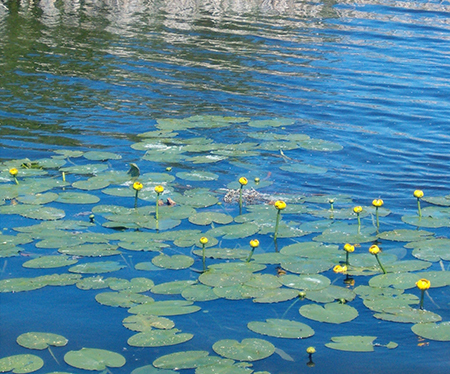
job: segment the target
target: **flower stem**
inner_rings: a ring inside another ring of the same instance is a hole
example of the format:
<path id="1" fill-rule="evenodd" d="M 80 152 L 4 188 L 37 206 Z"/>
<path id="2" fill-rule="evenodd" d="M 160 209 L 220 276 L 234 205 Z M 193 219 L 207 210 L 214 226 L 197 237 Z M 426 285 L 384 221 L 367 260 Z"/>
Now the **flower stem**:
<path id="1" fill-rule="evenodd" d="M 138 192 L 140 191 L 136 190 L 135 195 L 135 199 L 134 206 L 135 210 L 137 208 L 138 196 Z"/>
<path id="2" fill-rule="evenodd" d="M 205 244 L 202 244 L 202 258 L 203 268 L 203 272 L 207 271 L 206 270 L 206 266 L 205 261 L 206 261 L 205 256 L 206 258 L 205 253 Z"/>
<path id="3" fill-rule="evenodd" d="M 423 310 L 424 296 L 425 290 L 421 290 L 421 295 L 419 307 L 420 310 Z"/>
<path id="4" fill-rule="evenodd" d="M 376 207 L 376 221 L 377 229 L 379 229 L 379 218 L 378 207 Z"/>
<path id="5" fill-rule="evenodd" d="M 278 240 L 277 239 L 278 232 L 278 228 L 281 216 L 281 210 L 278 210 L 276 220 L 276 222 L 274 234 L 274 241 Z"/>
<path id="6" fill-rule="evenodd" d="M 159 219 L 159 195 L 161 194 L 157 193 L 156 204 L 155 217 L 158 222 Z"/>
<path id="7" fill-rule="evenodd" d="M 419 217 L 422 217 L 421 208 L 420 202 L 420 198 L 417 198 L 418 209 L 418 213 Z"/>
<path id="8" fill-rule="evenodd" d="M 246 262 L 250 262 L 251 259 L 253 255 L 255 249 L 256 248 L 252 247 L 251 251 L 246 261 Z"/>
<path id="9" fill-rule="evenodd" d="M 349 252 L 346 251 L 346 265 L 348 268 L 349 264 Z"/>
<path id="10" fill-rule="evenodd" d="M 387 273 L 385 269 L 381 263 L 381 262 L 377 254 L 375 254 L 375 256 L 380 267 L 383 273 L 385 274 Z"/>

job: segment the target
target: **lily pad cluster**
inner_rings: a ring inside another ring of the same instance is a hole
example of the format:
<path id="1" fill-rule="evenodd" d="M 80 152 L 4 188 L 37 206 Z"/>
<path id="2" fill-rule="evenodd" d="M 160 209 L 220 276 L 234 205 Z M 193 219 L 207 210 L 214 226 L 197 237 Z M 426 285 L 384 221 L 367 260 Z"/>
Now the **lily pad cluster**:
<path id="1" fill-rule="evenodd" d="M 24 267 L 20 278 L 4 270 L 0 282 L 0 293 L 27 292 L 51 286 L 76 286 L 76 292 L 95 291 L 95 296 L 85 302 L 99 303 L 107 317 L 109 308 L 123 308 L 131 315 L 116 323 L 130 332 L 128 338 L 119 344 L 147 350 L 158 348 L 159 356 L 131 373 L 174 372 L 181 369 L 195 369 L 195 373 L 266 373 L 253 368 L 276 353 L 280 339 L 290 339 L 295 349 L 306 348 L 305 338 L 317 345 L 336 350 L 370 352 L 377 347 L 396 348 L 397 344 L 386 337 L 328 334 L 326 342 L 316 337 L 315 330 L 322 322 L 329 329 L 341 324 L 358 325 L 358 319 L 370 317 L 375 322 L 412 324 L 411 338 L 417 335 L 429 340 L 450 341 L 448 324 L 431 302 L 422 310 L 416 283 L 423 278 L 430 280 L 429 296 L 436 288 L 450 286 L 450 273 L 447 269 L 449 238 L 435 235 L 434 229 L 445 226 L 450 219 L 447 196 L 423 199 L 429 206 L 421 210 L 421 215 L 404 215 L 398 225 L 383 231 L 383 220 L 392 213 L 388 208 L 360 205 L 356 215 L 352 197 L 345 195 L 294 196 L 277 193 L 272 180 L 251 172 L 246 174 L 250 182 L 246 187 L 256 190 L 240 210 L 235 199 L 223 199 L 239 189 L 238 176 L 226 175 L 213 166 L 224 162 L 250 164 L 259 157 L 271 157 L 279 161 L 280 169 L 293 173 L 325 173 L 326 169 L 291 159 L 288 151 L 299 148 L 314 152 L 337 152 L 343 149 L 339 144 L 290 131 L 294 121 L 287 119 L 256 120 L 248 118 L 209 116 L 195 116 L 187 119 L 158 119 L 154 130 L 141 134 L 131 147 L 142 156 L 138 163 L 127 163 L 120 155 L 107 151 L 58 150 L 51 158 L 34 160 L 24 159 L 3 162 L 0 166 L 0 214 L 22 224 L 7 227 L 0 235 L 0 256 L 6 269 L 9 260 Z M 62 353 L 65 364 L 79 369 L 99 371 L 127 365 L 126 354 L 93 347 L 70 347 L 71 340 L 52 331 L 24 333 L 16 338 L 21 348 L 36 350 L 55 348 L 54 356 Z M 192 350 L 195 340 L 206 327 L 177 322 L 208 312 L 208 306 L 219 302 L 223 311 L 233 311 L 235 305 L 245 305 L 250 312 L 239 339 L 221 336 L 219 329 L 207 333 L 211 336 L 203 350 Z M 38 353 L 0 357 L 0 372 L 26 373 L 39 370 L 45 363 Z M 214 140 L 214 131 L 230 126 L 238 126 L 247 137 L 234 143 Z M 276 223 L 277 210 L 273 204 L 280 199 L 286 202 L 281 221 Z M 375 257 L 367 249 L 373 244 L 388 248 Z M 174 345 L 188 348 L 165 354 L 164 347 Z M 343 248 L 346 243 L 354 244 L 355 251 L 347 255 Z M 252 248 L 248 242 L 256 237 L 261 245 Z M 374 224 L 375 215 L 381 220 L 380 226 Z M 253 308 L 258 308 L 257 318 L 252 315 Z M 133 187 L 138 180 L 139 190 Z"/>

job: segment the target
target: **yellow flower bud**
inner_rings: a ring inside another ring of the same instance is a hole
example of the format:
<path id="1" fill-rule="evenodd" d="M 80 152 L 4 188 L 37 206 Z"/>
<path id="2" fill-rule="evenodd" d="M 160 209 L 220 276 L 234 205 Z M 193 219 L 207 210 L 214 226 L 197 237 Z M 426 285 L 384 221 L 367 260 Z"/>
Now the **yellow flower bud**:
<path id="1" fill-rule="evenodd" d="M 139 191 L 143 188 L 143 184 L 140 182 L 137 181 L 133 183 L 133 189 L 137 191 Z"/>
<path id="2" fill-rule="evenodd" d="M 360 206 L 355 206 L 353 209 L 354 213 L 358 213 L 357 214 L 362 212 L 362 207 Z"/>
<path id="3" fill-rule="evenodd" d="M 250 246 L 253 248 L 255 248 L 259 246 L 259 241 L 257 239 L 254 239 L 250 240 Z"/>
<path id="4" fill-rule="evenodd" d="M 247 178 L 243 177 L 241 177 L 240 179 L 239 177 L 239 182 L 242 186 L 247 185 L 248 181 Z"/>
<path id="5" fill-rule="evenodd" d="M 426 290 L 430 288 L 431 282 L 428 280 L 423 278 L 416 282 L 416 286 L 422 291 Z"/>
<path id="6" fill-rule="evenodd" d="M 285 209 L 286 207 L 286 203 L 284 201 L 278 200 L 280 201 L 276 201 L 274 205 L 276 209 L 281 210 Z"/>
<path id="7" fill-rule="evenodd" d="M 164 187 L 160 185 L 159 185 L 155 187 L 155 192 L 157 192 L 159 194 L 163 192 L 164 191 Z"/>
<path id="8" fill-rule="evenodd" d="M 336 265 L 333 269 L 334 272 L 337 273 L 345 273 L 347 270 L 347 266 L 345 265 Z"/>
<path id="9" fill-rule="evenodd" d="M 348 243 L 347 242 L 344 246 L 344 250 L 350 253 L 353 252 L 354 252 L 355 248 L 354 246 Z"/>
<path id="10" fill-rule="evenodd" d="M 11 168 L 9 171 L 10 175 L 15 176 L 13 177 L 17 176 L 18 172 L 18 169 L 16 168 Z"/>
<path id="11" fill-rule="evenodd" d="M 384 203 L 382 199 L 375 199 L 372 201 L 372 205 L 375 207 L 379 207 L 383 206 Z"/>
<path id="12" fill-rule="evenodd" d="M 381 251 L 379 247 L 377 245 L 373 245 L 369 248 L 369 252 L 374 255 L 376 255 Z"/>
<path id="13" fill-rule="evenodd" d="M 254 181 L 257 185 L 260 181 L 260 178 L 259 177 L 255 177 L 254 180 Z"/>
<path id="14" fill-rule="evenodd" d="M 306 350 L 307 353 L 309 354 L 313 354 L 317 351 L 316 350 L 314 347 L 308 347 Z"/>
<path id="15" fill-rule="evenodd" d="M 201 237 L 199 241 L 200 241 L 201 244 L 206 245 L 208 242 L 208 238 L 206 237 Z"/>
<path id="16" fill-rule="evenodd" d="M 421 190 L 415 190 L 413 194 L 414 196 L 415 197 L 419 199 L 423 197 L 424 195 L 423 191 Z"/>

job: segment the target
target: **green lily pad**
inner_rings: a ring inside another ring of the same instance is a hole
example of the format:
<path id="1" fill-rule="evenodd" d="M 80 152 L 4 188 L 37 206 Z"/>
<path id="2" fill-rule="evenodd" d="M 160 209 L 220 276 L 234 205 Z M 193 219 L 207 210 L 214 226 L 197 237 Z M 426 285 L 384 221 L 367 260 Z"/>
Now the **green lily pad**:
<path id="1" fill-rule="evenodd" d="M 103 305 L 115 307 L 129 308 L 136 305 L 150 302 L 154 302 L 154 299 L 146 295 L 142 295 L 142 294 L 124 291 L 119 292 L 106 292 L 98 294 L 95 297 L 96 301 Z"/>
<path id="2" fill-rule="evenodd" d="M 48 193 L 38 194 L 32 194 L 19 196 L 17 199 L 20 202 L 24 204 L 41 205 L 43 205 L 54 201 L 59 198 L 58 197 L 59 195 L 55 193 L 51 192 L 46 192 Z"/>
<path id="3" fill-rule="evenodd" d="M 325 344 L 326 347 L 337 350 L 355 352 L 370 352 L 374 351 L 374 346 L 373 342 L 378 337 L 374 336 L 341 336 L 337 337 L 332 337 L 331 340 L 333 342 Z"/>
<path id="4" fill-rule="evenodd" d="M 151 290 L 152 293 L 159 294 L 181 294 L 183 290 L 197 283 L 196 281 L 192 280 L 185 280 L 181 281 L 175 281 L 163 283 L 154 286 Z"/>
<path id="5" fill-rule="evenodd" d="M 122 253 L 117 250 L 117 246 L 108 244 L 83 244 L 85 245 L 80 245 L 72 247 L 62 247 L 57 251 L 63 254 L 74 256 L 91 257 L 100 257 L 116 255 Z"/>
<path id="6" fill-rule="evenodd" d="M 208 374 L 212 373 L 223 374 L 249 374 L 253 373 L 258 374 L 270 374 L 268 373 L 255 372 L 250 367 L 241 366 L 241 363 L 236 363 L 232 360 L 227 359 L 223 359 L 219 362 L 208 365 L 202 365 L 197 367 L 195 373 L 198 374 Z"/>
<path id="7" fill-rule="evenodd" d="M 34 207 L 25 212 L 21 212 L 20 215 L 27 218 L 42 220 L 56 220 L 61 219 L 65 217 L 65 213 L 63 210 L 55 208 L 49 207 L 37 206 L 39 207 Z"/>
<path id="8" fill-rule="evenodd" d="M 78 351 L 70 351 L 66 353 L 64 357 L 64 361 L 69 365 L 80 369 L 89 370 L 94 370 L 101 371 L 107 369 L 107 367 L 120 367 L 124 366 L 126 362 L 125 358 L 121 355 L 114 352 L 101 349 L 87 348 L 83 348 Z"/>
<path id="9" fill-rule="evenodd" d="M 254 303 L 276 303 L 285 301 L 290 300 L 296 298 L 299 294 L 298 290 L 293 289 L 281 288 L 275 289 L 263 289 L 259 292 L 252 295 Z"/>
<path id="10" fill-rule="evenodd" d="M 92 277 L 88 277 L 84 278 L 78 282 L 76 284 L 77 288 L 85 290 L 96 289 L 104 289 L 109 287 L 110 282 L 117 280 L 118 279 L 113 277 L 107 278 L 102 277 L 104 276 L 94 276 Z"/>
<path id="11" fill-rule="evenodd" d="M 155 368 L 153 365 L 146 365 L 135 369 L 130 373 L 133 374 L 178 374 L 178 372 L 177 371 L 162 369 Z"/>
<path id="12" fill-rule="evenodd" d="M 422 337 L 426 339 L 440 341 L 450 341 L 450 321 L 438 323 L 419 323 L 412 326 L 411 329 L 415 334 Z"/>
<path id="13" fill-rule="evenodd" d="M 301 163 L 292 163 L 292 164 L 280 166 L 280 169 L 291 173 L 313 174 L 323 174 L 327 172 L 327 168 L 312 165 Z"/>
<path id="14" fill-rule="evenodd" d="M 244 224 L 239 224 L 217 227 L 208 231 L 205 236 L 219 237 L 223 237 L 223 239 L 236 239 L 245 238 L 256 234 L 260 230 L 259 226 L 253 223 L 242 223 Z"/>
<path id="15" fill-rule="evenodd" d="M 343 287 L 331 285 L 326 288 L 320 290 L 314 291 L 308 291 L 305 297 L 309 300 L 314 301 L 320 303 L 330 303 L 336 300 L 344 299 L 347 301 L 352 301 L 356 296 L 355 292 L 350 289 Z"/>
<path id="16" fill-rule="evenodd" d="M 318 274 L 314 275 L 298 275 L 300 276 L 290 274 L 279 277 L 280 281 L 287 287 L 304 290 L 319 290 L 328 287 L 331 283 L 330 279 L 324 276 Z"/>
<path id="17" fill-rule="evenodd" d="M 239 249 L 221 248 L 206 248 L 204 252 L 205 252 L 205 257 L 209 258 L 222 259 L 248 259 L 250 252 L 250 250 Z M 203 250 L 199 250 L 194 250 L 193 253 L 198 256 L 203 257 Z"/>
<path id="18" fill-rule="evenodd" d="M 33 259 L 25 262 L 22 266 L 26 268 L 46 269 L 47 268 L 56 268 L 73 265 L 79 261 L 77 260 L 63 255 L 59 256 L 55 256 L 44 256 Z"/>
<path id="19" fill-rule="evenodd" d="M 58 196 L 57 202 L 61 203 L 72 204 L 95 204 L 99 202 L 100 198 L 94 195 L 89 194 L 85 193 L 75 192 L 61 192 L 63 193 L 59 193 L 59 198 Z"/>
<path id="20" fill-rule="evenodd" d="M 152 303 L 144 304 L 135 306 L 129 309 L 129 313 L 134 314 L 150 315 L 163 316 L 170 316 L 188 314 L 196 312 L 201 308 L 186 300 L 166 300 Z"/>
<path id="21" fill-rule="evenodd" d="M 108 165 L 104 164 L 90 164 L 88 165 L 80 165 L 62 168 L 59 170 L 62 172 L 73 174 L 88 175 L 93 174 L 91 175 L 95 175 L 108 169 Z"/>
<path id="22" fill-rule="evenodd" d="M 275 119 L 256 120 L 252 120 L 248 122 L 248 126 L 252 127 L 261 128 L 274 128 L 288 126 L 294 124 L 295 122 L 294 120 L 286 118 L 273 118 Z"/>
<path id="23" fill-rule="evenodd" d="M 315 304 L 308 304 L 301 307 L 299 311 L 301 315 L 307 318 L 317 321 L 329 323 L 338 324 L 348 322 L 356 318 L 359 314 L 355 308 L 350 306 L 346 304 L 336 303 L 330 303 L 323 306 Z"/>
<path id="24" fill-rule="evenodd" d="M 229 215 L 223 213 L 211 212 L 204 212 L 200 213 L 197 213 L 189 217 L 189 222 L 190 222 L 197 225 L 210 225 L 212 222 L 220 224 L 228 224 L 232 222 L 233 221 L 233 217 Z"/>
<path id="25" fill-rule="evenodd" d="M 143 277 L 139 277 L 137 278 L 132 278 L 131 280 L 121 279 L 110 279 L 109 283 L 109 287 L 113 290 L 119 291 L 123 291 L 137 293 L 145 292 L 149 290 L 154 286 L 154 282 L 150 279 Z"/>
<path id="26" fill-rule="evenodd" d="M 303 141 L 301 141 L 297 144 L 301 147 L 308 150 L 327 152 L 333 152 L 342 150 L 343 148 L 340 144 L 320 139 L 315 139 L 311 138 Z"/>
<path id="27" fill-rule="evenodd" d="M 194 284 L 190 286 L 183 289 L 180 295 L 187 300 L 194 302 L 197 301 L 208 301 L 220 298 L 214 293 L 213 288 L 202 284 Z"/>
<path id="28" fill-rule="evenodd" d="M 324 272 L 332 268 L 336 263 L 332 261 L 327 261 L 324 259 L 310 259 L 298 258 L 295 260 L 282 260 L 280 263 L 281 268 L 293 273 L 300 274 L 312 274 Z"/>
<path id="29" fill-rule="evenodd" d="M 431 228 L 450 227 L 450 218 L 437 217 L 423 216 L 422 217 L 415 215 L 406 215 L 401 217 L 401 220 L 406 223 L 414 226 L 426 228 Z"/>
<path id="30" fill-rule="evenodd" d="M 25 348 L 42 350 L 48 348 L 49 345 L 54 346 L 64 346 L 69 342 L 66 338 L 60 335 L 49 333 L 33 332 L 30 332 L 19 335 L 17 339 L 17 343 Z"/>
<path id="31" fill-rule="evenodd" d="M 442 320 L 441 316 L 429 311 L 407 307 L 403 307 L 401 308 L 385 308 L 382 313 L 375 313 L 374 316 L 375 318 L 384 320 L 388 321 L 406 323 L 417 323 L 438 322 Z"/>
<path id="32" fill-rule="evenodd" d="M 117 271 L 125 267 L 126 266 L 114 261 L 104 261 L 102 262 L 93 262 L 81 264 L 76 265 L 68 269 L 69 272 L 85 274 L 105 273 Z"/>
<path id="33" fill-rule="evenodd" d="M 156 266 L 168 269 L 176 270 L 188 268 L 193 265 L 194 261 L 192 257 L 184 255 L 174 255 L 170 256 L 168 255 L 162 254 L 157 256 L 152 259 L 152 263 Z"/>
<path id="34" fill-rule="evenodd" d="M 112 183 L 109 180 L 99 177 L 91 177 L 90 179 L 77 181 L 72 184 L 73 187 L 82 190 L 86 190 L 88 191 L 105 189 Z"/>
<path id="35" fill-rule="evenodd" d="M 231 339 L 226 339 L 215 342 L 212 349 L 218 354 L 224 357 L 239 361 L 254 361 L 266 358 L 272 355 L 275 351 L 273 344 L 265 340 L 259 339 L 245 339 L 241 342 Z"/>
<path id="36" fill-rule="evenodd" d="M 34 355 L 28 354 L 22 354 L 20 355 L 16 355 L 5 357 L 0 359 L 0 372 L 6 372 L 11 371 L 18 374 L 28 373 L 36 371 L 43 367 L 44 361 L 39 357 Z"/>
<path id="37" fill-rule="evenodd" d="M 153 364 L 156 368 L 167 369 L 174 369 L 178 370 L 185 369 L 189 369 L 197 367 L 197 363 L 208 356 L 210 354 L 206 351 L 189 351 L 177 352 L 162 356 L 155 360 Z"/>
<path id="38" fill-rule="evenodd" d="M 415 230 L 399 229 L 397 230 L 389 231 L 381 233 L 377 236 L 381 239 L 393 241 L 400 241 L 409 242 L 427 239 L 434 234 L 430 232 L 422 230 Z"/>
<path id="39" fill-rule="evenodd" d="M 174 328 L 169 330 L 150 330 L 141 332 L 129 338 L 127 342 L 130 346 L 139 347 L 157 347 L 174 345 L 183 343 L 193 338 L 193 334 L 187 333 L 180 333 L 180 330 Z"/>
<path id="40" fill-rule="evenodd" d="M 127 317 L 122 321 L 124 326 L 125 327 L 130 330 L 135 331 L 141 332 L 153 329 L 153 328 L 162 329 L 171 329 L 176 325 L 173 321 L 167 318 L 158 316 L 150 315 L 143 315 L 138 314 Z"/>
<path id="41" fill-rule="evenodd" d="M 251 279 L 252 275 L 251 271 L 242 271 L 238 273 L 234 272 L 218 271 L 214 270 L 210 270 L 200 275 L 199 281 L 204 284 L 213 287 L 221 287 L 232 286 L 238 284 L 242 284 Z"/>
<path id="42" fill-rule="evenodd" d="M 83 157 L 89 160 L 94 161 L 119 160 L 123 157 L 121 155 L 110 152 L 104 151 L 88 151 L 83 154 Z"/>
<path id="43" fill-rule="evenodd" d="M 213 181 L 218 179 L 218 175 L 210 172 L 205 171 L 195 170 L 197 171 L 183 172 L 176 173 L 176 176 L 181 179 L 189 181 Z"/>
<path id="44" fill-rule="evenodd" d="M 444 238 L 437 238 L 428 240 L 409 243 L 404 247 L 409 248 L 413 248 L 412 255 L 420 260 L 436 262 L 442 260 L 446 261 L 450 261 L 450 251 L 448 251 L 450 244 L 450 239 Z"/>
<path id="45" fill-rule="evenodd" d="M 265 335 L 282 338 L 299 339 L 307 338 L 313 336 L 315 332 L 312 328 L 305 324 L 295 321 L 283 319 L 267 319 L 266 322 L 253 321 L 248 323 L 247 326 L 250 330 L 260 334 Z"/>

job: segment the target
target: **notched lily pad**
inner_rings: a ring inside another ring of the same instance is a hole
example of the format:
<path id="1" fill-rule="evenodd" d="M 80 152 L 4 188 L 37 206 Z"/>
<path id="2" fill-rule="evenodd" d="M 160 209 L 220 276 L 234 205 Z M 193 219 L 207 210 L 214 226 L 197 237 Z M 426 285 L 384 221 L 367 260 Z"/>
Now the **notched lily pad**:
<path id="1" fill-rule="evenodd" d="M 337 303 L 331 303 L 323 305 L 323 307 L 317 304 L 310 304 L 302 306 L 299 311 L 301 315 L 307 318 L 317 321 L 329 323 L 338 324 L 348 322 L 356 318 L 359 314 L 357 310 L 349 305 L 345 304 Z"/>
<path id="2" fill-rule="evenodd" d="M 224 357 L 239 361 L 254 361 L 263 359 L 269 357 L 275 352 L 275 348 L 273 344 L 265 340 L 259 339 L 245 339 L 241 342 L 231 339 L 226 339 L 215 342 L 212 348 L 216 353 Z"/>
<path id="3" fill-rule="evenodd" d="M 412 326 L 411 329 L 415 334 L 420 336 L 426 339 L 440 341 L 450 341 L 450 321 L 438 323 L 419 323 Z"/>
<path id="4" fill-rule="evenodd" d="M 167 300 L 163 301 L 159 301 L 152 303 L 144 304 L 135 306 L 129 309 L 129 313 L 134 314 L 150 315 L 163 316 L 170 316 L 188 314 L 196 312 L 200 310 L 200 307 L 196 306 L 192 302 L 185 300 Z"/>
<path id="5" fill-rule="evenodd" d="M 44 361 L 39 357 L 35 355 L 27 354 L 22 354 L 20 355 L 16 355 L 5 357 L 0 359 L 0 372 L 7 372 L 11 371 L 18 374 L 29 373 L 36 371 L 43 367 Z"/>
<path id="6" fill-rule="evenodd" d="M 175 328 L 168 330 L 150 330 L 138 333 L 129 338 L 127 342 L 130 346 L 139 347 L 157 347 L 174 345 L 183 343 L 193 338 L 193 334 L 187 333 L 180 333 L 181 331 Z"/>
<path id="7" fill-rule="evenodd" d="M 121 355 L 117 353 L 110 351 L 101 349 L 87 348 L 83 348 L 78 351 L 70 351 L 66 353 L 64 357 L 64 361 L 69 365 L 80 369 L 89 370 L 94 370 L 101 371 L 107 369 L 107 367 L 120 367 L 124 366 L 126 362 L 125 358 Z"/>
<path id="8" fill-rule="evenodd" d="M 158 316 L 150 315 L 143 315 L 138 314 L 127 317 L 122 321 L 124 326 L 125 327 L 130 330 L 140 332 L 150 330 L 154 328 L 161 329 L 171 329 L 176 325 L 173 321 L 167 318 Z"/>
<path id="9" fill-rule="evenodd" d="M 331 340 L 333 342 L 325 344 L 325 346 L 332 349 L 344 351 L 359 352 L 370 352 L 374 351 L 374 346 L 373 342 L 378 337 L 374 336 L 340 336 L 338 337 L 332 337 Z"/>
<path id="10" fill-rule="evenodd" d="M 314 335 L 314 330 L 306 324 L 295 321 L 288 320 L 284 319 L 267 319 L 266 322 L 253 321 L 248 323 L 247 327 L 251 330 L 259 334 L 282 338 L 301 339 L 309 337 Z"/>
<path id="11" fill-rule="evenodd" d="M 20 335 L 17 339 L 17 343 L 25 348 L 42 350 L 48 348 L 49 345 L 54 346 L 65 346 L 69 341 L 63 336 L 51 333 L 33 332 L 29 332 Z"/>
<path id="12" fill-rule="evenodd" d="M 188 268 L 193 265 L 194 261 L 192 257 L 184 255 L 174 255 L 170 256 L 168 255 L 162 254 L 157 256 L 152 259 L 152 263 L 156 266 L 168 269 L 176 270 Z"/>

